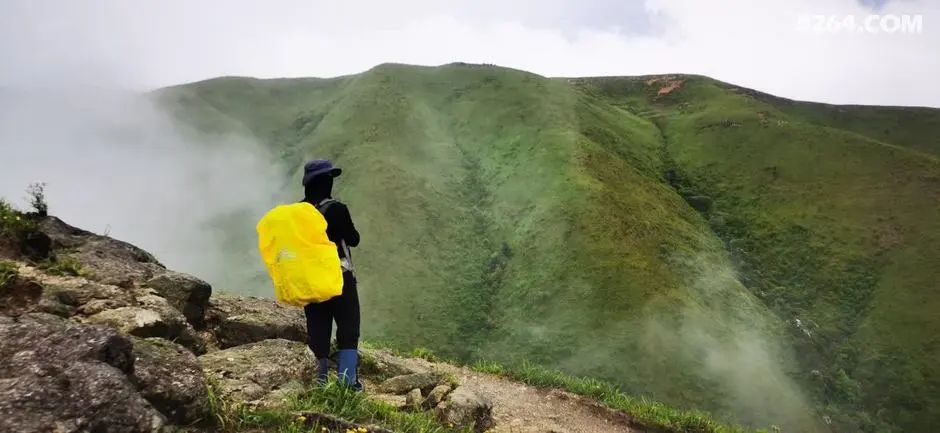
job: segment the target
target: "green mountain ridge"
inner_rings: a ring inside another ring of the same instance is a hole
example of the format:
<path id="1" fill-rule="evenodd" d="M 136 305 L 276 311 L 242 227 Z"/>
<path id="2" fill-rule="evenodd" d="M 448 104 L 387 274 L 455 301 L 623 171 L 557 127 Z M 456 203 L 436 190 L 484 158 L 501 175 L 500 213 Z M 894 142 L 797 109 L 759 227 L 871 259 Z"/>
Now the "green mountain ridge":
<path id="1" fill-rule="evenodd" d="M 788 431 L 927 431 L 940 421 L 940 379 L 932 362 L 940 357 L 937 310 L 940 298 L 940 110 L 924 108 L 837 106 L 791 101 L 695 75 L 553 79 L 499 67 L 455 64 L 434 68 L 384 64 L 362 74 L 326 79 L 258 79 L 226 77 L 159 90 L 153 96 L 195 134 L 240 134 L 269 145 L 291 169 L 285 176 L 285 194 L 296 194 L 301 161 L 312 156 L 328 156 L 346 169 L 336 194 L 349 203 L 364 243 L 356 254 L 367 336 L 404 347 L 425 346 L 458 359 L 488 358 L 510 363 L 526 360 L 617 382 L 626 390 L 685 406 L 702 408 L 753 426 L 781 425 Z M 262 277 L 255 294 L 269 294 Z"/>

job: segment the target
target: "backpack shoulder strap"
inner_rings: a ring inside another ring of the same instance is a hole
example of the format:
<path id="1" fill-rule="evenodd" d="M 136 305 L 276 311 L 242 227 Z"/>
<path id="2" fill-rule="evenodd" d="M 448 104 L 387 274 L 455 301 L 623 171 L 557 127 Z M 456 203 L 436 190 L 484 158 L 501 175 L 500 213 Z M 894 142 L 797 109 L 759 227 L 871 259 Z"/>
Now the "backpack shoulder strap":
<path id="1" fill-rule="evenodd" d="M 327 209 L 333 204 L 337 201 L 331 198 L 325 198 L 315 205 L 315 206 L 320 213 L 325 215 Z"/>

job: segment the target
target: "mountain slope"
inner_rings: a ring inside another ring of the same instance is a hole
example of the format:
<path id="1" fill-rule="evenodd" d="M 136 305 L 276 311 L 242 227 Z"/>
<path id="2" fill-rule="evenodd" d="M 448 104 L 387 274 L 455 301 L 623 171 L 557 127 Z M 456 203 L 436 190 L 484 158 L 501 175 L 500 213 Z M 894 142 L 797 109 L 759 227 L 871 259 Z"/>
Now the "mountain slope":
<path id="1" fill-rule="evenodd" d="M 701 77 L 674 77 L 682 86 L 666 95 L 641 80 L 598 79 L 582 84 L 585 90 L 627 107 L 655 113 L 680 176 L 679 187 L 713 196 L 716 202 L 709 221 L 741 263 L 745 282 L 783 318 L 803 324 L 792 335 L 806 367 L 804 375 L 822 397 L 819 404 L 871 410 L 906 427 L 907 431 L 927 431 L 936 422 L 940 381 L 933 361 L 940 357 L 937 343 L 940 279 L 940 162 L 935 158 L 938 110 L 867 107 L 835 107 L 770 99 Z"/>
<path id="2" fill-rule="evenodd" d="M 224 78 L 161 90 L 157 98 L 198 133 L 237 133 L 251 136 L 279 150 L 292 169 L 284 192 L 299 194 L 298 165 L 309 156 L 329 156 L 345 169 L 336 194 L 348 202 L 365 241 L 356 253 L 367 336 L 406 346 L 422 345 L 465 359 L 485 357 L 507 362 L 530 360 L 616 381 L 627 389 L 679 404 L 705 408 L 750 424 L 781 424 L 797 431 L 825 430 L 818 414 L 837 418 L 837 428 L 874 427 L 878 422 L 920 427 L 931 420 L 928 406 L 936 388 L 922 345 L 930 339 L 937 320 L 927 316 L 938 298 L 919 289 L 937 286 L 936 257 L 936 201 L 918 200 L 936 193 L 935 143 L 917 141 L 918 133 L 890 133 L 819 108 L 759 98 L 703 78 L 613 79 L 552 80 L 519 71 L 484 66 L 452 65 L 436 68 L 384 65 L 359 75 L 332 79 L 264 80 Z M 912 361 L 898 369 L 871 355 L 874 341 L 893 344 Z M 922 110 L 925 116 L 903 123 L 929 131 L 937 110 Z M 893 211 L 886 214 L 868 189 L 880 185 L 879 194 L 890 195 Z M 914 387 L 884 392 L 880 382 L 895 376 Z M 813 339 L 800 340 L 794 320 L 812 324 Z M 819 368 L 822 380 L 807 371 L 840 359 L 832 368 Z M 920 238 L 899 236 L 901 230 L 928 232 Z M 902 329 L 907 339 L 876 333 Z M 882 237 L 861 235 L 874 226 L 883 231 Z M 876 248 L 881 237 L 895 256 Z M 874 408 L 890 411 L 866 421 Z M 820 156 L 827 158 L 828 166 L 813 166 Z M 889 116 L 892 111 L 873 111 L 872 117 Z M 889 137 L 901 137 L 896 145 L 883 142 Z M 917 331 L 909 323 L 930 324 Z M 809 403 L 803 388 L 814 390 Z"/>

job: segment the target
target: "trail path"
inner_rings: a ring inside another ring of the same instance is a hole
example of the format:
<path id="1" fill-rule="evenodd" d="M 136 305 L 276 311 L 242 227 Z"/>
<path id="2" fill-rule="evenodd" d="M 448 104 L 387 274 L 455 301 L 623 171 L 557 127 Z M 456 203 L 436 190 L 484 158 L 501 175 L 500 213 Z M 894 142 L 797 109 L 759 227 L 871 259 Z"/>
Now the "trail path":
<path id="1" fill-rule="evenodd" d="M 495 432 L 518 433 L 566 433 L 637 432 L 641 431 L 630 426 L 630 418 L 626 414 L 606 408 L 589 399 L 562 391 L 540 389 L 496 376 L 473 372 L 466 369 L 457 369 L 454 373 L 458 375 L 461 385 L 473 388 L 490 398 L 494 405 Z"/>
<path id="2" fill-rule="evenodd" d="M 418 359 L 408 359 L 404 361 L 421 368 L 431 368 L 453 374 L 457 377 L 461 387 L 468 387 L 487 397 L 493 404 L 493 414 L 496 425 L 490 431 L 498 433 L 643 433 L 643 429 L 632 424 L 629 415 L 605 407 L 588 398 L 558 390 L 537 388 L 495 375 L 476 372 L 464 367 L 457 367 L 444 363 L 432 363 Z"/>

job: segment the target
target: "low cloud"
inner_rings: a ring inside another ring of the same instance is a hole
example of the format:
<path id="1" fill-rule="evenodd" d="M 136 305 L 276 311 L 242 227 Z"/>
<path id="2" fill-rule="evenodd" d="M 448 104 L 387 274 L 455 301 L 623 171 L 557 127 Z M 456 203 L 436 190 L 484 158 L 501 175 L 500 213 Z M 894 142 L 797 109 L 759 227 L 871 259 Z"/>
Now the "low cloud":
<path id="1" fill-rule="evenodd" d="M 7 91 L 0 94 L 0 144 L 4 163 L 0 175 L 0 196 L 23 207 L 24 190 L 30 182 L 46 182 L 50 211 L 72 225 L 132 242 L 155 254 L 168 267 L 205 277 L 225 289 L 256 293 L 268 287 L 246 287 L 259 282 L 250 278 L 263 272 L 254 250 L 254 222 L 277 200 L 277 192 L 282 189 L 285 172 L 260 145 L 248 137 L 229 135 L 208 136 L 181 129 L 145 96 L 92 89 L 73 89 L 50 92 Z"/>

